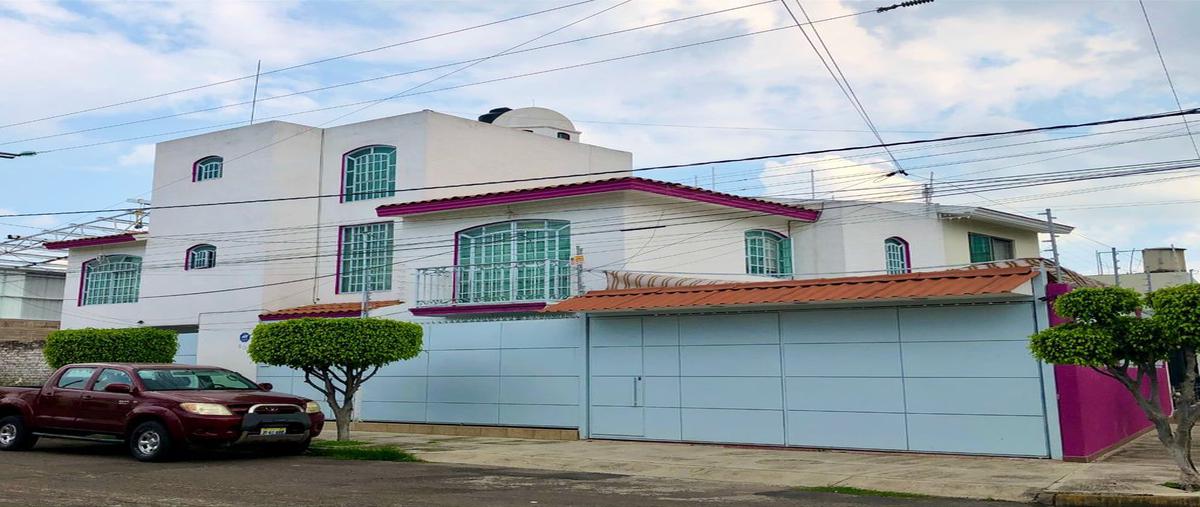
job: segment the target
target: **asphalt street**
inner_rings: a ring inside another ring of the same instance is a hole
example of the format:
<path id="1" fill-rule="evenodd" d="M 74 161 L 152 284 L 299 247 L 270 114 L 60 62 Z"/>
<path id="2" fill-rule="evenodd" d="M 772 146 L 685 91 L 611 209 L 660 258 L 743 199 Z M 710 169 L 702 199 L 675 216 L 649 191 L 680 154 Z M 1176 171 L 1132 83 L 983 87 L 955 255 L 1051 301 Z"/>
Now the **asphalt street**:
<path id="1" fill-rule="evenodd" d="M 126 455 L 123 448 L 110 445 L 43 440 L 33 451 L 0 453 L 0 505 L 39 506 L 278 506 L 308 505 L 365 507 L 370 506 L 631 506 L 732 505 L 849 507 L 856 506 L 1000 507 L 1013 504 L 956 500 L 861 497 L 809 492 L 725 482 L 658 479 L 620 475 L 421 463 L 342 461 L 310 457 L 261 457 L 248 453 L 207 452 L 169 463 L 155 464 L 139 463 Z"/>

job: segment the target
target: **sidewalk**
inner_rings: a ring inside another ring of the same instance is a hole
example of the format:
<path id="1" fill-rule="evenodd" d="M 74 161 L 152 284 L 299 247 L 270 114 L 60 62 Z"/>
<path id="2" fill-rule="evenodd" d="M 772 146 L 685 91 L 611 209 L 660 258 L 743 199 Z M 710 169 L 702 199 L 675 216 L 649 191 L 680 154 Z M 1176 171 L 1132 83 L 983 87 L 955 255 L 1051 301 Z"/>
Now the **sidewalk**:
<path id="1" fill-rule="evenodd" d="M 1038 459 L 737 447 L 733 446 L 591 440 L 562 441 L 366 432 L 354 432 L 352 439 L 397 445 L 430 462 L 603 473 L 666 478 L 737 482 L 787 487 L 832 485 L 948 497 L 1018 501 L 1056 501 L 1058 505 L 1200 505 L 1200 494 L 1190 494 L 1160 485 L 1176 479 L 1175 469 L 1151 433 L 1146 434 L 1101 461 L 1084 464 Z"/>
<path id="2" fill-rule="evenodd" d="M 888 453 L 825 451 L 732 447 L 728 446 L 607 441 L 555 441 L 356 432 L 352 439 L 397 445 L 430 462 L 606 473 L 666 478 L 738 482 L 787 487 L 833 485 L 940 496 L 1029 502 L 1054 484 L 1089 465 L 1046 460 Z"/>

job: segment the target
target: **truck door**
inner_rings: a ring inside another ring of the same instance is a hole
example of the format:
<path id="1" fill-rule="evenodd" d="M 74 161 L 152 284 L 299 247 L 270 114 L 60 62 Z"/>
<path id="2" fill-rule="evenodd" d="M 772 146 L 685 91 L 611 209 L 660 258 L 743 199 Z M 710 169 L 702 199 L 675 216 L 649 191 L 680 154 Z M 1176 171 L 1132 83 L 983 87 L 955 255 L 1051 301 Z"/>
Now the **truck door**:
<path id="1" fill-rule="evenodd" d="M 35 411 L 36 426 L 40 428 L 76 429 L 74 425 L 77 413 L 80 409 L 81 395 L 97 368 L 89 367 L 73 367 L 66 370 L 51 384 L 44 386 L 37 399 L 37 405 Z"/>
<path id="2" fill-rule="evenodd" d="M 80 410 L 76 413 L 77 418 L 73 425 L 84 431 L 111 434 L 121 434 L 124 430 L 124 423 L 129 414 L 135 406 L 134 396 L 130 393 L 116 393 L 104 392 L 107 385 L 119 383 L 134 386 L 128 373 L 119 369 L 105 368 L 100 371 L 90 389 L 81 394 Z"/>

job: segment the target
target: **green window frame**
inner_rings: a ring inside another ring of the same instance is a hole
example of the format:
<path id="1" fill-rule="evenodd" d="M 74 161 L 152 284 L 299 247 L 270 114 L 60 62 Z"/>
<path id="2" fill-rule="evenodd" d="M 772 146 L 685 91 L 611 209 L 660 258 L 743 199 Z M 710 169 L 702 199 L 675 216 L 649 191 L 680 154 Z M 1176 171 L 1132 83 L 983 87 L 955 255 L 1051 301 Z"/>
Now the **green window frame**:
<path id="1" fill-rule="evenodd" d="M 1007 260 L 1015 258 L 1014 244 L 1013 240 L 995 237 L 977 233 L 968 233 L 968 238 L 970 258 L 970 263 L 990 262 L 1002 260 Z"/>
<path id="2" fill-rule="evenodd" d="M 396 147 L 379 145 L 360 148 L 345 154 L 343 164 L 343 185 L 342 192 L 343 202 L 350 202 L 395 196 L 396 162 Z"/>
<path id="3" fill-rule="evenodd" d="M 891 237 L 884 240 L 885 266 L 887 274 L 904 274 L 911 273 L 909 244 L 900 237 Z"/>
<path id="4" fill-rule="evenodd" d="M 473 227 L 457 233 L 456 276 L 456 302 L 463 303 L 559 300 L 570 296 L 570 222 L 561 220 L 517 220 Z"/>
<path id="5" fill-rule="evenodd" d="M 392 286 L 393 250 L 393 223 L 387 222 L 342 227 L 339 234 L 338 267 L 338 293 L 362 292 L 364 289 L 372 291 L 381 291 L 390 290 Z"/>
<path id="6" fill-rule="evenodd" d="M 210 156 L 201 159 L 195 162 L 193 170 L 193 181 L 197 182 L 221 178 L 223 171 L 223 158 L 218 156 Z"/>
<path id="7" fill-rule="evenodd" d="M 788 237 L 773 231 L 756 229 L 745 232 L 745 248 L 746 270 L 748 274 L 785 278 L 792 276 L 792 258 L 790 241 Z"/>
<path id="8" fill-rule="evenodd" d="M 209 269 L 215 267 L 216 251 L 216 247 L 208 244 L 193 246 L 187 252 L 185 269 L 189 270 L 204 269 Z"/>
<path id="9" fill-rule="evenodd" d="M 79 306 L 105 304 L 136 303 L 139 295 L 142 259 L 136 256 L 119 254 L 101 256 L 84 263 L 82 267 L 82 277 L 79 301 Z"/>

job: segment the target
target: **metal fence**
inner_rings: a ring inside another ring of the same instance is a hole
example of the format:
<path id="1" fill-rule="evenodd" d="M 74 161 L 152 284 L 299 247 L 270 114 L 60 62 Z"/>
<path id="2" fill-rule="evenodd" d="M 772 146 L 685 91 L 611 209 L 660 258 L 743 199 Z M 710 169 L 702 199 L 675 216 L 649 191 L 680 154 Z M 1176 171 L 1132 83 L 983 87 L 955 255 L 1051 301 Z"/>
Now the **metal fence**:
<path id="1" fill-rule="evenodd" d="M 535 301 L 558 301 L 572 296 L 571 272 L 572 268 L 569 260 L 536 260 L 529 261 L 421 268 L 417 270 L 416 303 L 417 307 L 451 305 Z"/>

